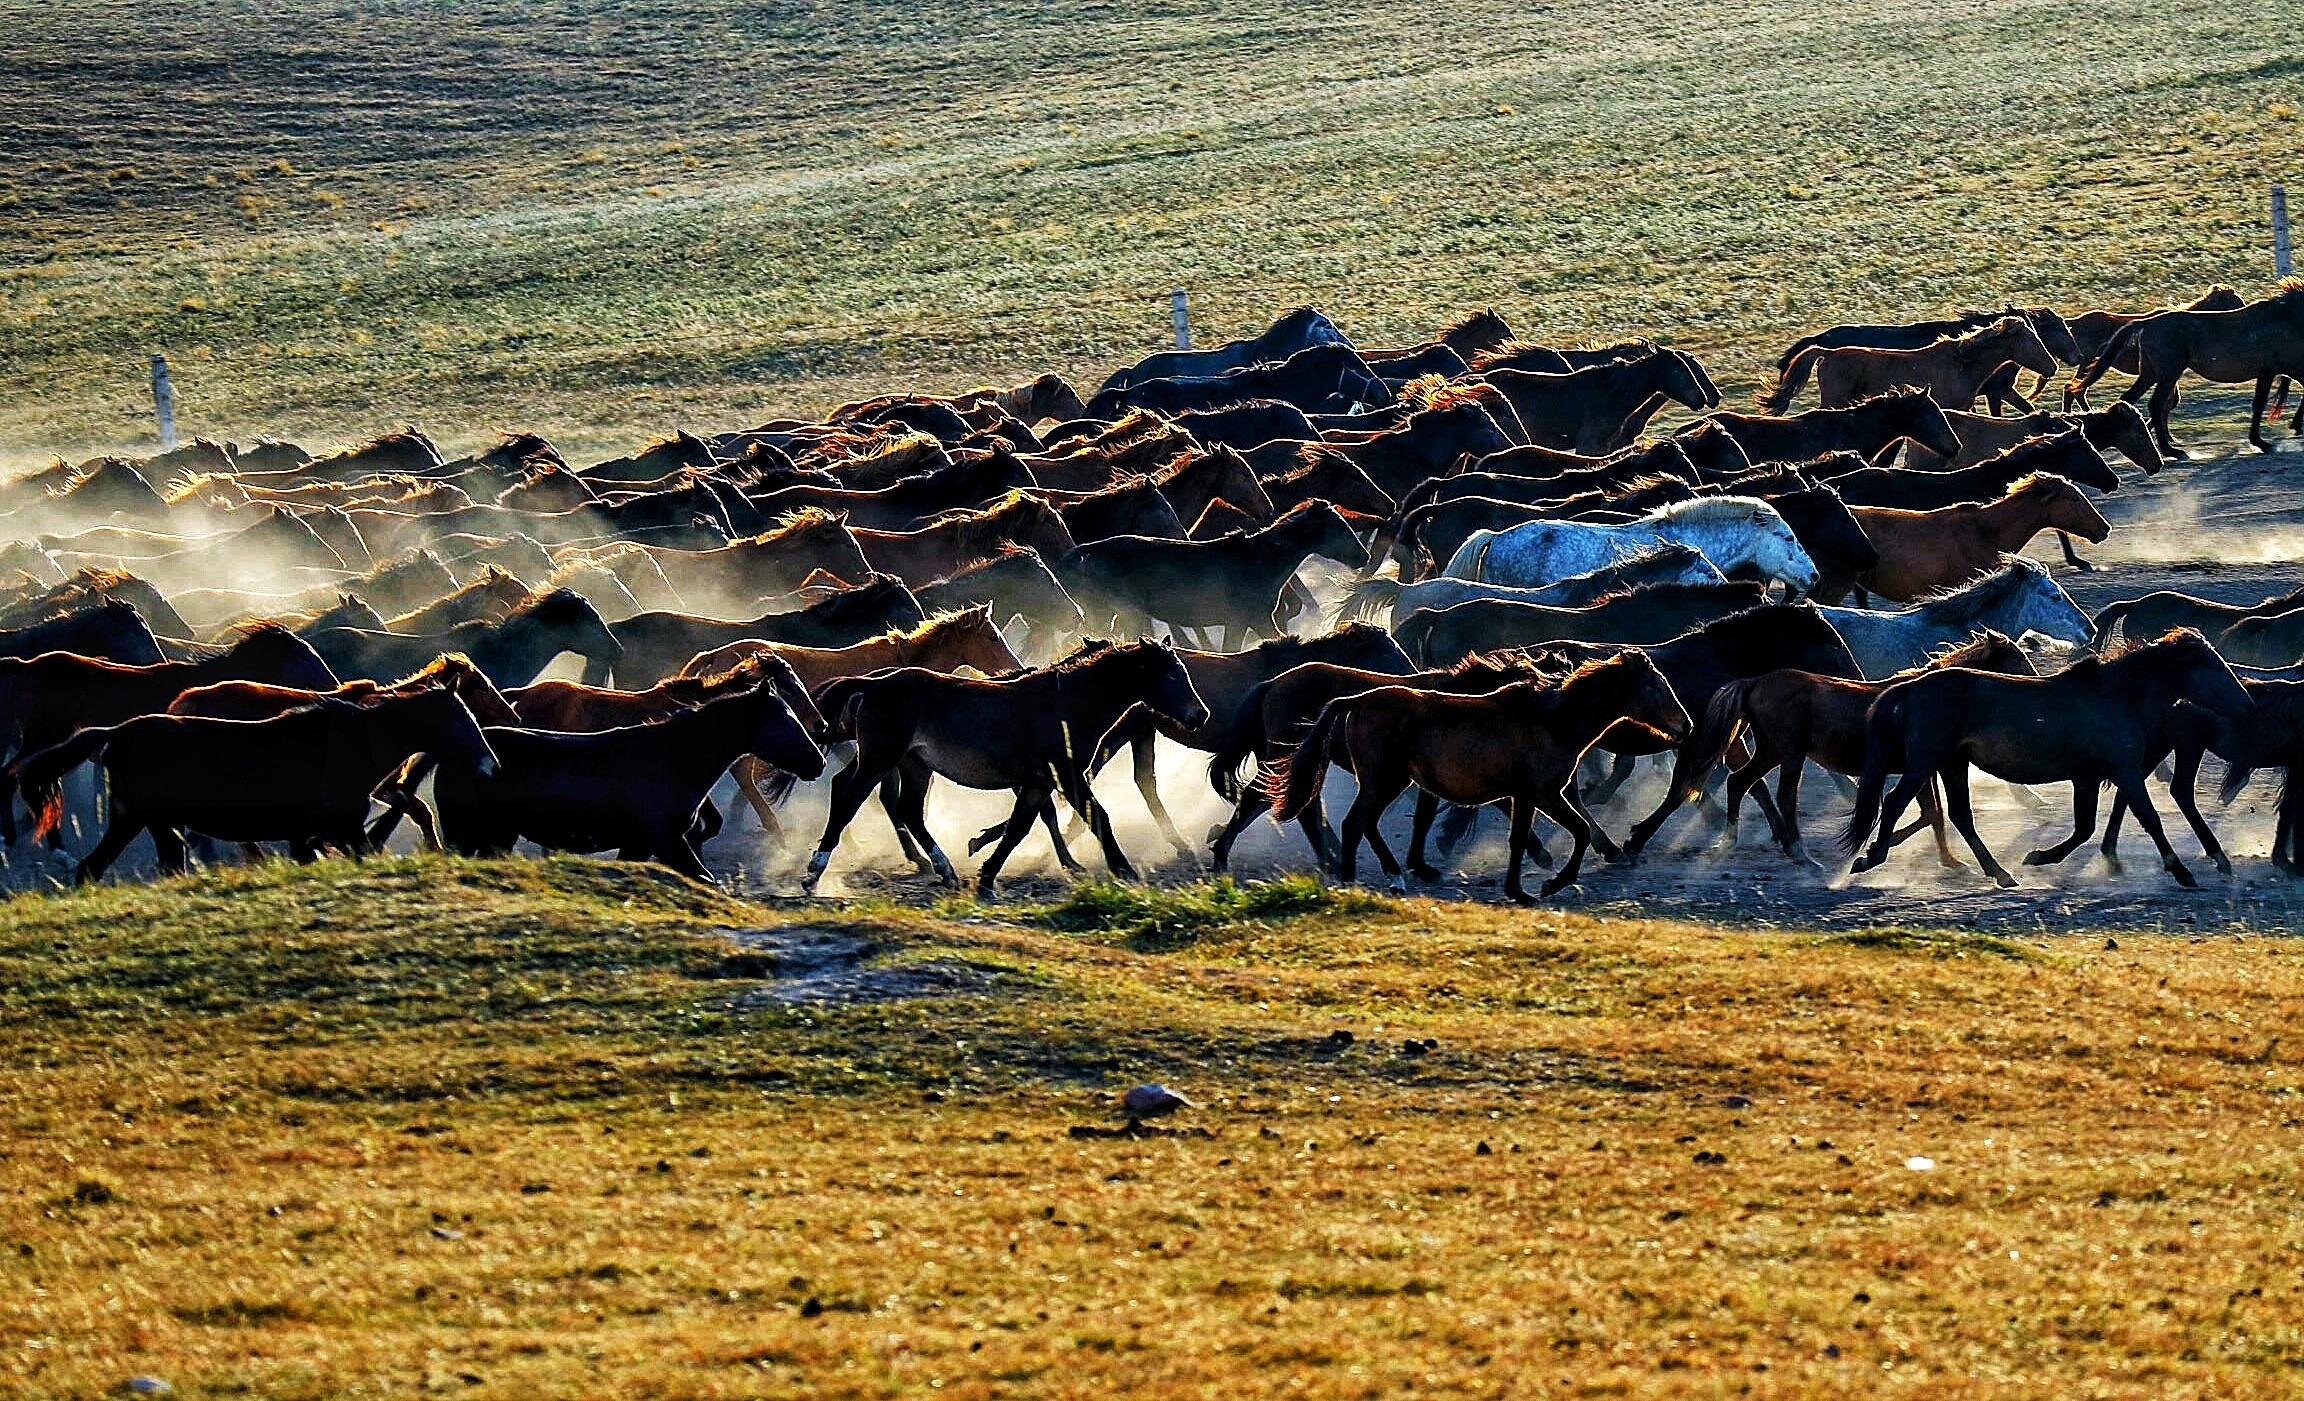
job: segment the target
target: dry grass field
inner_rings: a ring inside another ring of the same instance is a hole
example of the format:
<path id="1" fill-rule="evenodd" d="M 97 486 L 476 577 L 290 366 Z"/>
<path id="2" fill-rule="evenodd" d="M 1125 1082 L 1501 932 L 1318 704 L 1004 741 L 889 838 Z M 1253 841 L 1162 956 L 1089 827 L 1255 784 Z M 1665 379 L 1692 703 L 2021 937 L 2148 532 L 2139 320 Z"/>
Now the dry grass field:
<path id="1" fill-rule="evenodd" d="M 714 0 L 482 0 L 453 6 L 227 1 L 159 9 L 118 0 L 0 1 L 0 463 L 148 440 L 147 354 L 174 358 L 185 429 L 334 441 L 414 419 L 458 445 L 513 422 L 602 455 L 674 424 L 725 427 L 894 385 L 945 388 L 1057 369 L 1088 377 L 1163 342 L 1170 285 L 1190 284 L 1203 339 L 1260 326 L 1276 306 L 1310 298 L 1372 341 L 1418 336 L 1455 307 L 1491 303 L 1550 340 L 1647 330 L 1704 353 L 1725 383 L 1749 385 L 1763 356 L 1814 324 L 2011 297 L 2122 306 L 2268 276 L 2265 187 L 2296 175 L 2304 86 L 2289 7 L 2267 0 L 2115 0 L 2081 9 L 2034 0 L 1821 7 L 1768 0 L 1554 7 L 1472 0 L 1430 14 L 1359 0 L 1307 6 L 1204 0 L 733 5 Z"/>
<path id="2" fill-rule="evenodd" d="M 2297 1156 L 2304 963 L 2286 940 L 2077 935 L 2034 944 L 1903 930 L 1820 937 L 1330 896 L 1305 883 L 1148 893 L 1089 888 L 1059 908 L 751 907 L 634 867 L 406 860 L 241 871 L 0 908 L 0 1391 L 85 1397 L 147 1374 L 190 1396 L 673 1396 L 1512 1395 L 2293 1396 L 2304 1360 Z M 1202 1104 L 1140 1137 L 1113 1136 L 1116 1092 L 1143 1079 L 1175 1083 Z"/>

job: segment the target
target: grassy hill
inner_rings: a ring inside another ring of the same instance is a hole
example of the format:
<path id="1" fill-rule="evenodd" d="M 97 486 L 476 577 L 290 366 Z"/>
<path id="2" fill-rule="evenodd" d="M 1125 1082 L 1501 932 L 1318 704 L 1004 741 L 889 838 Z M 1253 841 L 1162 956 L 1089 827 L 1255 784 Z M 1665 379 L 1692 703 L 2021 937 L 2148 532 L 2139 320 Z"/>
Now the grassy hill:
<path id="1" fill-rule="evenodd" d="M 1827 938 L 1327 895 L 1308 883 L 1158 893 L 1090 888 L 1058 908 L 749 907 L 639 867 L 404 859 L 247 870 L 0 905 L 0 1391 L 24 1397 L 96 1396 L 134 1374 L 164 1377 L 184 1395 L 369 1396 L 437 1387 L 468 1395 L 873 1396 L 932 1389 L 951 1395 L 1447 1394 L 2284 1396 L 2304 1359 L 2296 1271 L 2299 957 L 2288 940 L 2123 935 L 2012 943 L 1952 932 L 1877 931 Z M 1115 1093 L 1144 1079 L 1176 1083 L 1203 1105 L 1143 1137 L 1116 1136 Z"/>
<path id="2" fill-rule="evenodd" d="M 331 440 L 413 418 L 458 443 L 517 422 L 601 451 L 677 422 L 727 425 L 893 385 L 958 386 L 1057 368 L 1085 376 L 1164 342 L 1168 287 L 1192 287 L 1198 335 L 1215 340 L 1309 298 L 1373 341 L 1415 337 L 1452 308 L 1494 302 L 1525 330 L 1558 340 L 1639 329 L 1700 350 L 1736 383 L 1796 330 L 1843 315 L 1900 315 L 2004 297 L 2125 305 L 2266 276 L 2265 187 L 2297 170 L 2304 74 L 2274 2 L 1807 6 L 1775 0 L 1561 6 L 1478 0 L 1426 13 L 1371 3 L 808 3 L 770 7 L 646 0 L 183 6 L 18 2 L 0 43 L 0 465 L 150 439 L 145 356 L 165 350 L 177 368 L 185 429 Z"/>

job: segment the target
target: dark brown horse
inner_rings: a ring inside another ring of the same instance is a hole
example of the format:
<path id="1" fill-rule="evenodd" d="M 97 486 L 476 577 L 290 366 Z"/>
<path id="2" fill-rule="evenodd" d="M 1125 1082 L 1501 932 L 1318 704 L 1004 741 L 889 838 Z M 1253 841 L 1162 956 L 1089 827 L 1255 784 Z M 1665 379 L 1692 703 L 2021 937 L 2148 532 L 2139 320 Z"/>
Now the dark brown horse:
<path id="1" fill-rule="evenodd" d="M 804 886 L 812 891 L 862 802 L 893 774 L 899 781 L 898 823 L 910 832 L 945 881 L 957 881 L 949 861 L 925 825 L 924 808 L 931 776 L 939 774 L 968 788 L 1014 791 L 1017 800 L 1001 839 L 978 873 L 979 894 L 993 895 L 999 870 L 1055 795 L 1087 819 L 1113 875 L 1131 880 L 1135 872 L 1113 834 L 1109 819 L 1089 789 L 1087 766 L 1095 741 L 1138 704 L 1187 728 L 1204 724 L 1208 714 L 1179 658 L 1166 643 L 1112 644 L 1097 639 L 1051 667 L 1002 679 L 978 680 L 907 668 L 833 682 L 817 696 L 834 737 L 854 737 L 857 759 L 835 779 L 826 829 L 809 867 Z"/>
<path id="2" fill-rule="evenodd" d="M 623 651 L 620 642 L 589 602 L 572 590 L 555 589 L 533 595 L 500 620 L 467 622 L 438 633 L 418 636 L 356 628 L 331 629 L 315 634 L 311 644 L 340 676 L 384 680 L 404 675 L 446 652 L 464 652 L 499 687 L 525 686 L 561 653 L 575 653 L 591 665 L 614 666 Z"/>
<path id="3" fill-rule="evenodd" d="M 760 598 L 784 594 L 797 589 L 818 570 L 850 583 L 860 583 L 872 572 L 854 534 L 842 520 L 817 508 L 806 508 L 783 520 L 775 529 L 713 549 L 690 551 L 644 546 L 673 588 L 693 604 L 716 599 L 745 606 Z"/>
<path id="4" fill-rule="evenodd" d="M 2025 864 L 2059 863 L 2093 834 L 2099 789 L 2109 781 L 2160 850 L 2165 869 L 2187 888 L 2197 883 L 2171 848 L 2145 786 L 2155 739 L 2165 736 L 2169 710 L 2184 701 L 2242 723 L 2251 704 L 2238 679 L 2199 633 L 2180 630 L 2107 659 L 2087 656 L 2059 674 L 2042 678 L 2012 678 L 1965 670 L 1931 672 L 1890 686 L 1872 706 L 1867 723 L 1866 757 L 1856 808 L 1844 839 L 1846 850 L 1859 851 L 1877 823 L 1879 835 L 1850 868 L 1859 873 L 1885 861 L 1903 809 L 1932 778 L 1941 780 L 1948 813 L 1983 869 L 2005 888 L 2016 884 L 1975 832 L 1967 785 L 1970 764 L 2013 784 L 2072 783 L 2075 833 L 2064 842 L 2028 853 Z M 1895 788 L 1882 797 L 1890 771 L 1902 774 Z"/>
<path id="5" fill-rule="evenodd" d="M 1560 375 L 1497 368 L 1483 378 L 1503 392 L 1518 416 L 1529 444 L 1588 454 L 1615 451 L 1632 414 L 1658 394 L 1697 412 L 1709 407 L 1704 387 L 1684 359 L 1658 352 L 1634 359 L 1617 360 Z"/>
<path id="6" fill-rule="evenodd" d="M 1663 643 L 1699 625 L 1758 605 L 1765 600 L 1765 585 L 1755 581 L 1727 583 L 1660 583 L 1637 586 L 1578 607 L 1554 607 L 1496 599 L 1478 599 L 1413 615 L 1397 632 L 1401 647 L 1419 664 L 1430 667 L 1451 665 L 1465 657 L 1506 648 L 1529 648 L 1555 641 L 1613 642 L 1634 645 Z"/>
<path id="7" fill-rule="evenodd" d="M 20 787 L 37 812 L 43 836 L 53 834 L 61 814 L 61 780 L 70 770 L 91 759 L 102 762 L 108 778 L 108 821 L 99 843 L 78 865 L 75 880 L 84 884 L 100 876 L 140 832 L 150 830 L 162 870 L 180 873 L 188 864 L 184 832 L 240 843 L 288 841 L 299 859 L 309 859 L 320 844 L 357 854 L 366 849 L 362 828 L 371 794 L 411 753 L 446 754 L 474 772 L 492 772 L 497 761 L 473 716 L 451 689 L 430 688 L 361 705 L 327 698 L 269 719 L 243 721 L 147 714 L 114 725 L 81 729 L 59 744 L 27 754 L 0 777 L 11 790 Z"/>
<path id="8" fill-rule="evenodd" d="M 1752 462 L 1805 462 L 1836 450 L 1848 450 L 1875 462 L 1884 451 L 1908 440 L 1927 450 L 1952 458 L 1962 448 L 1942 409 L 1924 390 L 1892 390 L 1843 408 L 1821 408 L 1784 416 L 1715 412 L 1704 419 L 1732 436 Z"/>
<path id="9" fill-rule="evenodd" d="M 1073 548 L 1075 542 L 1062 517 L 1046 500 L 1021 492 L 1012 492 L 998 504 L 985 510 L 950 513 L 914 531 L 855 530 L 853 534 L 873 572 L 896 576 L 910 585 L 922 585 L 997 554 L 1013 544 L 1033 548 L 1047 558 L 1058 558 Z"/>
<path id="10" fill-rule="evenodd" d="M 2163 455 L 2180 460 L 2189 455 L 2172 438 L 2168 420 L 2177 396 L 2177 381 L 2187 371 L 2215 383 L 2255 382 L 2248 441 L 2265 453 L 2274 449 L 2261 433 L 2273 381 L 2280 376 L 2304 377 L 2304 283 L 2292 279 L 2271 297 L 2230 311 L 2168 311 L 2145 317 L 2119 330 L 2092 361 L 2071 380 L 2067 394 L 2085 402 L 2085 393 L 2133 346 L 2141 370 L 2139 379 L 2121 397 L 2133 403 L 2149 395 L 2148 418 Z"/>
<path id="11" fill-rule="evenodd" d="M 1633 650 L 1580 668 L 1560 682 L 1519 682 L 1484 695 L 1459 695 L 1392 685 L 1329 703 L 1294 754 L 1285 761 L 1273 812 L 1276 821 L 1296 820 L 1317 798 L 1331 760 L 1347 767 L 1359 781 L 1360 790 L 1341 827 L 1340 879 L 1351 881 L 1358 842 L 1364 835 L 1396 886 L 1403 874 L 1377 827 L 1385 809 L 1411 783 L 1420 789 L 1416 814 L 1418 846 L 1441 801 L 1472 808 L 1508 801 L 1512 825 L 1504 893 L 1517 902 L 1533 903 L 1520 878 L 1534 817 L 1539 810 L 1569 832 L 1574 847 L 1566 863 L 1542 888 L 1547 897 L 1575 882 L 1590 841 L 1590 825 L 1567 792 L 1584 755 L 1606 732 L 1628 721 L 1670 744 L 1686 737 L 1692 723 L 1663 674 L 1645 654 Z"/>
<path id="12" fill-rule="evenodd" d="M 1357 570 L 1369 563 L 1366 550 L 1332 505 L 1316 502 L 1297 507 L 1258 531 L 1207 541 L 1154 540 L 1123 537 L 1080 546 L 1056 564 L 1056 572 L 1099 629 L 1116 618 L 1124 631 L 1144 631 L 1155 618 L 1183 628 L 1222 626 L 1237 630 L 1286 632 L 1286 619 L 1278 614 L 1282 589 L 1308 557 L 1317 554 Z"/>
<path id="13" fill-rule="evenodd" d="M 2163 311 L 2230 311 L 2247 305 L 2246 299 L 2231 285 L 2213 284 L 2189 303 L 2171 304 L 2144 312 L 2130 313 L 2090 310 L 2071 318 L 2070 324 L 2078 354 L 2071 363 L 2081 366 L 2099 357 L 2112 339 L 2131 324 Z M 2135 345 L 2132 341 L 2113 361 L 2112 367 L 2132 376 L 2142 373 Z M 2088 407 L 2085 391 L 2076 395 L 2067 389 L 2064 406 L 2067 412 Z"/>
<path id="14" fill-rule="evenodd" d="M 919 625 L 927 618 L 922 606 L 901 580 L 878 574 L 859 587 L 837 591 L 802 608 L 731 622 L 679 612 L 653 611 L 637 614 L 616 626 L 623 651 L 611 670 L 619 686 L 638 690 L 677 673 L 696 656 L 738 641 L 755 640 L 819 647 L 843 647 L 889 631 Z M 587 684 L 604 684 L 611 669 L 586 669 Z"/>
<path id="15" fill-rule="evenodd" d="M 2304 587 L 2283 594 L 2267 596 L 2256 604 L 2224 604 L 2173 591 L 2161 591 L 2107 605 L 2096 616 L 2087 646 L 2102 652 L 2117 631 L 2131 641 L 2159 636 L 2178 628 L 2193 628 L 2214 642 L 2227 630 L 2245 619 L 2273 616 L 2304 608 Z"/>

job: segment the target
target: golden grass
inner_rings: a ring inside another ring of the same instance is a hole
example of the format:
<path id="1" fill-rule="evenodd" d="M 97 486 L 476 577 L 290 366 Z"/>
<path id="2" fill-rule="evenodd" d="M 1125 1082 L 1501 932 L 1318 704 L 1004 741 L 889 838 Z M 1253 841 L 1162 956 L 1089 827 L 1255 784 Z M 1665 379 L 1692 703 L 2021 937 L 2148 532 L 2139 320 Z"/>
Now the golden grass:
<path id="1" fill-rule="evenodd" d="M 1313 888 L 1090 893 L 1064 911 L 744 906 L 646 872 L 594 864 L 401 861 L 239 873 L 14 904 L 0 912 L 1 1390 L 82 1397 L 149 1373 L 192 1395 L 793 1395 L 1649 1395 L 2176 1396 L 2292 1394 L 2304 1352 L 2297 1270 L 2298 954 L 2285 940 L 2064 937 L 2043 948 L 1944 932 L 1813 938 L 1486 908 L 1329 899 Z M 931 963 L 992 991 L 856 1006 L 747 1006 L 770 970 L 707 931 L 796 921 L 875 943 L 881 964 Z M 1072 1137 L 1073 1126 L 1112 1127 L 1115 1091 L 1154 1078 L 1200 1099 L 1173 1137 Z"/>

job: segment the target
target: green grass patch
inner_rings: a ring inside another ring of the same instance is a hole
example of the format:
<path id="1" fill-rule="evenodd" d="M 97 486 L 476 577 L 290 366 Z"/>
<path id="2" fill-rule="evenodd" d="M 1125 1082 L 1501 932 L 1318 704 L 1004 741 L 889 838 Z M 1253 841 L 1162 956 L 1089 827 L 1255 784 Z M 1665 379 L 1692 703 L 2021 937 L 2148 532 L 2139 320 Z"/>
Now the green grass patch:
<path id="1" fill-rule="evenodd" d="M 1953 929 L 1918 929 L 1903 927 L 1872 927 L 1852 931 L 1822 935 L 1811 941 L 1815 944 L 1899 952 L 1923 953 L 1939 959 L 1965 957 L 1971 954 L 2018 961 L 2037 960 L 2037 951 L 2008 939 L 1978 932 Z"/>
<path id="2" fill-rule="evenodd" d="M 1139 953 L 1186 948 L 1212 934 L 1312 915 L 1366 914 L 1388 909 L 1386 901 L 1352 890 L 1339 890 L 1308 874 L 1296 873 L 1273 880 L 1241 883 L 1227 877 L 1185 887 L 1163 888 L 1106 881 L 1081 883 L 1061 902 L 1033 913 L 1030 921 L 1062 933 L 1110 935 Z"/>

